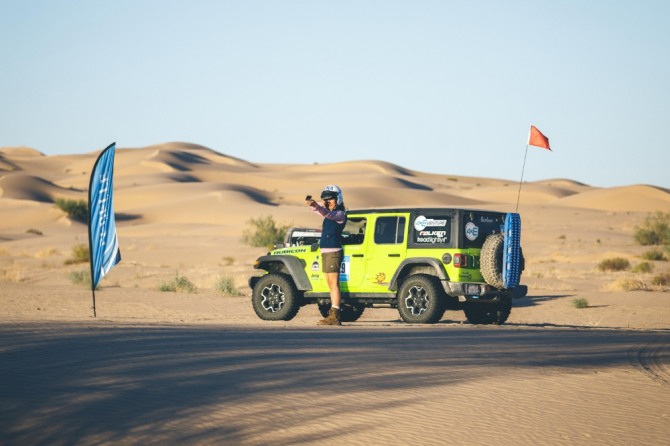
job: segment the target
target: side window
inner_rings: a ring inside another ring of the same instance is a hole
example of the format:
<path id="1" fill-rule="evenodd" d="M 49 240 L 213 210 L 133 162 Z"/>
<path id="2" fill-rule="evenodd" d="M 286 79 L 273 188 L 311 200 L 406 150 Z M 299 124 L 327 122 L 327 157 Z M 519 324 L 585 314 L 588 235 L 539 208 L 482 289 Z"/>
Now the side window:
<path id="1" fill-rule="evenodd" d="M 376 221 L 375 227 L 374 240 L 375 244 L 399 244 L 404 242 L 405 222 L 405 217 L 379 217 Z"/>
<path id="2" fill-rule="evenodd" d="M 359 245 L 363 243 L 364 239 L 367 219 L 363 218 L 349 218 L 346 223 L 343 232 L 342 237 L 342 241 L 343 245 Z"/>

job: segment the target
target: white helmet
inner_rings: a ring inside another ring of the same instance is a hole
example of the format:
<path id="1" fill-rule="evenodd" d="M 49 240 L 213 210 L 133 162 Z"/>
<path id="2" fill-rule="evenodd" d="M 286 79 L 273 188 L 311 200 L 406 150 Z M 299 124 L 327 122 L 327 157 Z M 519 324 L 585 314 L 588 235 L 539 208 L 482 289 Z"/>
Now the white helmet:
<path id="1" fill-rule="evenodd" d="M 341 190 L 338 186 L 334 185 L 328 185 L 324 187 L 324 188 L 321 194 L 321 199 L 332 198 L 337 198 L 337 205 L 343 205 L 343 195 Z"/>

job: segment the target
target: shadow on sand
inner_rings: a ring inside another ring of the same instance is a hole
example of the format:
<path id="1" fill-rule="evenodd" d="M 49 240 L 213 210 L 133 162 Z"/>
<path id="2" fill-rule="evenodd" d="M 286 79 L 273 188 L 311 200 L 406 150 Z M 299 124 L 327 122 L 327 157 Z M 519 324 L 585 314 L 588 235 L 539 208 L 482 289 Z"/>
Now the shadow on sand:
<path id="1" fill-rule="evenodd" d="M 169 438 L 172 443 L 202 442 L 236 444 L 249 442 L 249 429 L 263 429 L 263 420 L 274 427 L 276 415 L 295 423 L 305 408 L 291 406 L 298 400 L 309 406 L 316 399 L 361 392 L 388 391 L 405 394 L 436 386 L 444 387 L 515 370 L 530 373 L 552 373 L 559 369 L 579 372 L 631 364 L 630 352 L 651 342 L 670 344 L 670 333 L 603 329 L 597 330 L 562 328 L 546 330 L 525 326 L 479 327 L 454 325 L 379 327 L 295 328 L 271 324 L 267 327 L 121 326 L 109 324 L 47 324 L 0 325 L 0 438 L 8 444 L 70 444 L 116 442 L 142 431 L 147 439 Z M 175 428 L 175 423 L 208 417 L 211 407 L 234 407 L 266 399 L 270 402 L 247 411 L 242 418 L 232 415 L 229 421 L 206 429 Z M 340 405 L 351 411 L 379 410 L 378 402 L 345 402 Z M 294 438 L 277 444 L 294 444 L 307 440 Z M 290 395 L 301 395 L 291 403 L 281 403 Z M 363 423 L 354 428 L 366 429 Z"/>

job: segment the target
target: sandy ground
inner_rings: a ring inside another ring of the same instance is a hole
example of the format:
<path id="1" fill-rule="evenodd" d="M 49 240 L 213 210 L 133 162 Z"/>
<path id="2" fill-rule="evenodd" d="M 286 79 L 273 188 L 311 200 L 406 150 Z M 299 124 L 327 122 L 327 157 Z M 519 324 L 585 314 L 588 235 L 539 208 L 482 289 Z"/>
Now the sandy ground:
<path id="1" fill-rule="evenodd" d="M 70 262 L 73 246 L 87 242 L 86 226 L 70 220 L 52 204 L 56 198 L 84 199 L 95 154 L 47 157 L 27 148 L 0 148 L 0 444 L 174 444 L 291 445 L 295 444 L 464 445 L 670 445 L 670 294 L 666 287 L 652 285 L 654 276 L 670 272 L 668 261 L 651 261 L 652 273 L 632 273 L 649 247 L 637 246 L 632 237 L 635 228 L 652 212 L 670 212 L 670 191 L 648 185 L 601 189 L 563 179 L 524 184 L 521 197 L 522 237 L 526 266 L 522 282 L 529 286 L 529 296 L 516 301 L 505 326 L 469 325 L 461 312 L 448 311 L 440 323 L 428 326 L 404 324 L 392 308 L 368 309 L 359 321 L 339 327 L 317 327 L 318 311 L 305 306 L 292 322 L 264 323 L 254 315 L 246 282 L 256 272 L 251 265 L 266 249 L 247 247 L 239 240 L 249 218 L 272 215 L 277 222 L 318 227 L 319 221 L 300 203 L 306 193 L 316 194 L 336 174 L 349 208 L 380 206 L 458 206 L 513 211 L 518 187 L 512 181 L 419 173 L 376 160 L 305 166 L 255 165 L 189 144 L 171 143 L 146 148 L 118 150 L 115 170 L 115 206 L 122 259 L 96 290 L 96 318 L 92 317 L 92 292 L 75 280 L 89 266 Z M 158 287 L 178 274 L 198 286 L 194 293 L 159 292 Z M 598 262 L 615 256 L 629 259 L 632 267 L 623 272 L 600 272 Z M 222 277 L 233 278 L 238 296 L 221 295 L 215 284 Z M 589 306 L 580 310 L 572 305 L 575 298 L 587 299 Z"/>

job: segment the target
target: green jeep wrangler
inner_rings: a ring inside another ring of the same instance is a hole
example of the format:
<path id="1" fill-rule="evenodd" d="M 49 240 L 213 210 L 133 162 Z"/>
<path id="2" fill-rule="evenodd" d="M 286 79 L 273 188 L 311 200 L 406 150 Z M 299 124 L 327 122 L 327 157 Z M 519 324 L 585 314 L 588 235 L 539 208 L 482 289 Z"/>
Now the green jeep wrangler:
<path id="1" fill-rule="evenodd" d="M 365 308 L 390 307 L 397 308 L 402 319 L 409 323 L 437 323 L 447 310 L 463 310 L 469 322 L 476 324 L 503 324 L 509 316 L 513 298 L 526 296 L 527 287 L 518 284 L 524 265 L 520 244 L 520 219 L 518 214 L 489 211 L 446 208 L 404 208 L 396 209 L 347 210 L 348 219 L 343 234 L 344 257 L 339 278 L 342 297 L 341 320 L 347 322 L 358 320 Z M 252 289 L 252 305 L 257 315 L 263 320 L 291 320 L 303 305 L 317 304 L 322 315 L 326 316 L 330 307 L 329 291 L 321 266 L 320 250 L 318 244 L 277 248 L 256 260 L 255 268 L 266 271 L 264 275 L 250 278 L 249 284 Z"/>

